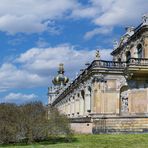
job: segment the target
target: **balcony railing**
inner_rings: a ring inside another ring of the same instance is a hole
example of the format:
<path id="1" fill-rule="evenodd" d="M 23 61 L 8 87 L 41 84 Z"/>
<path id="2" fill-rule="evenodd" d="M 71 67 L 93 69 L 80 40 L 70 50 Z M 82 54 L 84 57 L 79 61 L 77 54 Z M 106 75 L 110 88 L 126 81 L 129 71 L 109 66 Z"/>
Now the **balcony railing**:
<path id="1" fill-rule="evenodd" d="M 112 61 L 108 61 L 100 60 L 97 60 L 93 61 L 94 62 L 90 65 L 94 68 L 95 67 L 108 68 L 117 68 L 121 69 L 126 67 L 126 62 L 122 62 Z"/>
<path id="2" fill-rule="evenodd" d="M 127 62 L 110 61 L 101 60 L 97 60 L 93 61 L 91 65 L 90 65 L 88 69 L 91 68 L 99 67 L 100 68 L 113 68 L 122 69 L 129 66 L 148 66 L 148 59 L 144 58 L 129 58 L 131 59 L 127 60 Z"/>
<path id="3" fill-rule="evenodd" d="M 75 80 L 60 91 L 59 94 L 58 93 L 55 100 L 54 99 L 52 103 L 55 104 L 56 102 L 56 101 L 61 100 L 59 99 L 63 97 L 62 94 L 66 95 L 66 93 L 72 89 L 69 89 L 78 82 L 80 82 L 84 74 L 85 76 L 86 72 L 87 71 L 91 70 L 90 71 L 94 68 L 105 68 L 112 69 L 123 70 L 127 67 L 134 66 L 148 66 L 148 59 L 138 58 L 130 58 L 127 62 L 123 62 L 111 61 L 99 60 L 95 60 L 80 74 Z"/>
<path id="4" fill-rule="evenodd" d="M 142 58 L 130 58 L 127 62 L 127 66 L 148 66 L 148 59 L 144 58 L 146 59 Z"/>

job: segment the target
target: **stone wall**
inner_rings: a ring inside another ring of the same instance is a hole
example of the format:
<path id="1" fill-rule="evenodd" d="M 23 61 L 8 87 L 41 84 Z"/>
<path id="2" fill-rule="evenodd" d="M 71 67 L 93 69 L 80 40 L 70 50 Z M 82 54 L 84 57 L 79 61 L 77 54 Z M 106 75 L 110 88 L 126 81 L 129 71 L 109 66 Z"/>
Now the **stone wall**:
<path id="1" fill-rule="evenodd" d="M 103 133 L 143 133 L 148 132 L 148 117 L 120 117 L 114 118 L 110 117 L 112 118 L 106 118 L 98 119 L 94 120 L 93 124 L 92 133 L 96 134 Z"/>
<path id="2" fill-rule="evenodd" d="M 144 58 L 148 58 L 148 37 L 144 39 Z"/>
<path id="3" fill-rule="evenodd" d="M 131 90 L 129 93 L 129 113 L 134 114 L 148 113 L 148 96 L 147 89 L 139 90 L 141 89 L 137 90 L 139 89 L 135 90 Z"/>
<path id="4" fill-rule="evenodd" d="M 92 133 L 92 123 L 71 123 L 71 128 L 75 133 L 79 133 L 88 134 Z"/>
<path id="5" fill-rule="evenodd" d="M 114 79 L 110 78 L 109 80 L 109 77 L 106 81 L 106 83 L 101 83 L 103 82 L 96 83 L 94 84 L 93 93 L 93 107 L 92 112 L 94 113 L 98 113 L 103 114 L 101 113 L 110 114 L 108 113 L 113 114 L 118 114 L 119 112 L 119 103 L 120 95 L 118 90 L 117 92 L 117 86 L 115 77 Z"/>
<path id="6" fill-rule="evenodd" d="M 75 123 L 71 123 L 71 127 L 72 129 L 75 133 L 86 134 L 94 134 L 111 133 L 148 133 L 148 117 L 132 117 L 128 116 L 126 117 L 116 117 L 98 118 L 94 119 L 93 122 L 88 122 L 82 123 L 84 122 Z"/>

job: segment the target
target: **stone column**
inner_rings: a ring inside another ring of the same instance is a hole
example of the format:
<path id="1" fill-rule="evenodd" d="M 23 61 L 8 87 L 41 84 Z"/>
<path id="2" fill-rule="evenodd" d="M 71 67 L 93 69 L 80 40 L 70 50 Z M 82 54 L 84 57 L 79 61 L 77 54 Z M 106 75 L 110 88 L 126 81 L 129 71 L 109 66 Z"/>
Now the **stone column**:
<path id="1" fill-rule="evenodd" d="M 144 57 L 144 58 L 148 58 L 148 37 L 146 36 L 145 35 L 143 42 L 143 51 L 144 55 L 143 53 Z M 146 21 L 148 25 L 148 17 L 146 20 Z"/>
<path id="2" fill-rule="evenodd" d="M 74 116 L 78 115 L 77 114 L 77 95 L 75 93 L 74 100 Z"/>
<path id="3" fill-rule="evenodd" d="M 71 107 L 72 113 L 71 111 L 71 116 L 74 116 L 74 107 L 75 109 L 74 104 L 74 95 L 71 99 L 72 107 L 71 105 L 72 109 Z"/>
<path id="4" fill-rule="evenodd" d="M 120 91 L 117 95 L 116 108 L 116 114 L 120 114 Z M 118 89 L 117 91 L 119 91 Z"/>
<path id="5" fill-rule="evenodd" d="M 70 97 L 70 116 L 72 116 L 72 97 Z"/>
<path id="6" fill-rule="evenodd" d="M 91 93 L 88 89 L 88 87 L 86 87 L 85 92 L 85 114 L 88 115 L 88 114 L 91 110 Z"/>
<path id="7" fill-rule="evenodd" d="M 71 102 L 70 104 L 70 99 L 68 99 L 68 116 L 70 116 L 70 111 L 71 105 L 70 107 Z"/>
<path id="8" fill-rule="evenodd" d="M 146 89 L 147 93 L 147 115 L 148 113 L 148 88 Z"/>
<path id="9" fill-rule="evenodd" d="M 80 99 L 79 94 L 76 94 L 75 101 L 75 113 L 77 117 L 80 113 Z"/>
<path id="10" fill-rule="evenodd" d="M 94 89 L 92 87 L 91 96 L 91 113 L 94 113 Z"/>
<path id="11" fill-rule="evenodd" d="M 94 113 L 101 113 L 101 105 L 102 101 L 101 100 L 101 96 L 100 83 L 96 83 L 95 82 L 94 86 L 93 90 L 94 88 L 93 93 L 93 105 Z"/>
<path id="12" fill-rule="evenodd" d="M 84 100 L 80 92 L 80 115 L 84 115 Z"/>

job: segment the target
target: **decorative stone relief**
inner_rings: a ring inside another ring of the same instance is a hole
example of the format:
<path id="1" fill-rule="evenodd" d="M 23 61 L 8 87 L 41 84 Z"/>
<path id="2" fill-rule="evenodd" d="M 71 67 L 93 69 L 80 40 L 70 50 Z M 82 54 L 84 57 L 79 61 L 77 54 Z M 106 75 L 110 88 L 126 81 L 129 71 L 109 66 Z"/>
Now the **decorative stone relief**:
<path id="1" fill-rule="evenodd" d="M 121 93 L 121 113 L 128 113 L 128 109 L 129 111 L 128 106 L 128 91 L 125 91 Z"/>
<path id="2" fill-rule="evenodd" d="M 148 14 L 144 14 L 142 18 L 143 22 L 143 25 L 147 25 L 148 23 Z"/>
<path id="3" fill-rule="evenodd" d="M 128 85 L 126 79 L 123 77 L 117 80 L 117 87 L 118 91 L 122 86 L 127 86 Z"/>
<path id="4" fill-rule="evenodd" d="M 127 73 L 125 77 L 127 78 L 125 79 L 131 80 L 133 76 L 133 73 Z"/>

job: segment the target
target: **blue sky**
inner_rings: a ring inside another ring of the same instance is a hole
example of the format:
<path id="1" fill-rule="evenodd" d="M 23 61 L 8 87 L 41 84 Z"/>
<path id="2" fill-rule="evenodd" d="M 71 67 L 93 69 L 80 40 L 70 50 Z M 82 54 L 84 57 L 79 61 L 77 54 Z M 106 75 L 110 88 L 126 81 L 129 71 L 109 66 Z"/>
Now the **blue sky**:
<path id="1" fill-rule="evenodd" d="M 148 4 L 148 0 L 123 0 L 98 0 L 20 0 L 0 0 L 0 51 L 1 49 L 0 58 L 0 102 L 8 102 L 21 103 L 34 100 L 40 100 L 46 104 L 47 102 L 47 87 L 51 85 L 51 81 L 57 70 L 58 64 L 62 62 L 65 66 L 66 75 L 73 79 L 80 69 L 85 67 L 84 63 L 93 61 L 95 50 L 99 48 L 102 59 L 111 60 L 111 56 L 109 54 L 113 48 L 113 40 L 119 40 L 121 35 L 125 33 L 125 27 L 130 26 L 136 26 L 141 22 L 141 18 L 143 14 L 147 13 Z"/>

